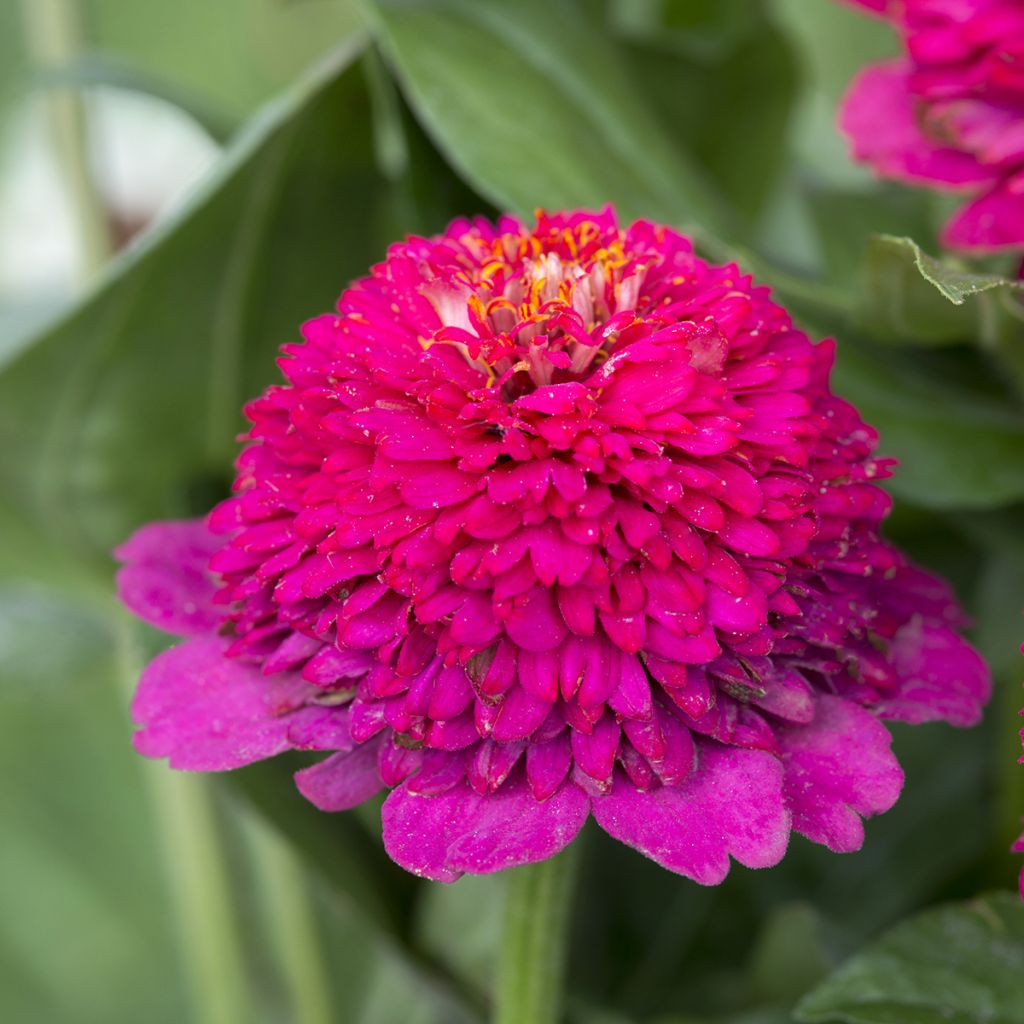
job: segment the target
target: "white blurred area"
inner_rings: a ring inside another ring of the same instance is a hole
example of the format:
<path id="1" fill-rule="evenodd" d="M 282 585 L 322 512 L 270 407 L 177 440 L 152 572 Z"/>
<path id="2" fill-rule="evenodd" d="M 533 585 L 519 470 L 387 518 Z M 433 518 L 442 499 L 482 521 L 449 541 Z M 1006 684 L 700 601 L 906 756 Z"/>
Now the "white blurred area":
<path id="1" fill-rule="evenodd" d="M 0 153 L 0 339 L 11 340 L 50 318 L 84 289 L 91 275 L 85 261 L 67 178 L 63 171 L 44 103 L 38 93 L 28 96 L 9 124 Z M 115 249 L 125 246 L 139 233 L 177 209 L 217 156 L 220 148 L 185 112 L 155 97 L 122 89 L 90 87 L 85 100 L 85 124 L 88 159 L 93 184 Z"/>

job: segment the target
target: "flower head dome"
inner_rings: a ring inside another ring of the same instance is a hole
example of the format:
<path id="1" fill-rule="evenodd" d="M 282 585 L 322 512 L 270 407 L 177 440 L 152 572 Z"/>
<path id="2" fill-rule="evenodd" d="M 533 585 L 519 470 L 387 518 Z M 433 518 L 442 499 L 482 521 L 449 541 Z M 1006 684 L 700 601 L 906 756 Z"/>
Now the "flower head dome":
<path id="1" fill-rule="evenodd" d="M 854 157 L 872 164 L 882 176 L 968 193 L 975 197 L 948 223 L 943 240 L 953 247 L 985 250 L 1024 246 L 1024 7 L 1019 0 L 849 0 L 889 18 L 902 36 L 905 55 L 898 60 L 865 68 L 855 80 L 844 102 L 840 124 L 851 140 Z"/>
<path id="2" fill-rule="evenodd" d="M 642 221 L 620 230 L 611 211 L 539 216 L 535 228 L 511 218 L 455 222 L 440 238 L 410 238 L 342 295 L 336 313 L 311 320 L 278 362 L 286 379 L 247 406 L 251 426 L 232 495 L 202 523 L 154 524 L 121 548 L 121 598 L 144 619 L 193 638 L 161 655 L 145 671 L 134 706 L 137 749 L 182 768 L 220 771 L 295 747 L 333 752 L 295 777 L 302 793 L 325 811 L 349 808 L 385 787 L 384 840 L 391 857 L 413 872 L 442 880 L 546 858 L 570 842 L 591 812 L 605 831 L 669 868 L 707 884 L 723 879 L 731 856 L 748 866 L 771 866 L 783 856 L 791 828 L 836 850 L 854 850 L 863 842 L 861 817 L 889 809 L 903 781 L 881 718 L 972 724 L 989 689 L 984 664 L 956 632 L 960 615 L 945 585 L 913 567 L 878 534 L 890 500 L 877 484 L 891 465 L 874 457 L 875 433 L 828 386 L 833 344 L 812 344 L 768 294 L 734 266 L 709 266 L 675 231 Z"/>

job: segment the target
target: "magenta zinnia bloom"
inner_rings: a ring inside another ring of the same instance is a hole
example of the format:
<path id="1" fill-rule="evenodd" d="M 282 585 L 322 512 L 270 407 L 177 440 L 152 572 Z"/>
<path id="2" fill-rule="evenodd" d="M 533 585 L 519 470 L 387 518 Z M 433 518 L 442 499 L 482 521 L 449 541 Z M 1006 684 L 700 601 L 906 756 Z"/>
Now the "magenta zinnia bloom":
<path id="1" fill-rule="evenodd" d="M 535 229 L 511 218 L 454 222 L 442 237 L 408 239 L 343 294 L 336 313 L 310 320 L 279 362 L 286 380 L 248 405 L 248 445 L 239 458 L 235 493 L 201 522 L 150 524 L 122 547 L 121 599 L 148 622 L 192 638 L 162 654 L 145 670 L 134 705 L 137 750 L 185 769 L 226 770 L 292 748 L 332 752 L 295 776 L 300 792 L 325 811 L 348 809 L 387 787 L 382 830 L 389 855 L 410 871 L 443 881 L 547 858 L 570 842 L 591 813 L 607 832 L 662 864 L 705 884 L 723 880 L 731 857 L 750 867 L 770 866 L 783 857 L 791 828 L 840 852 L 860 847 L 863 816 L 889 809 L 903 780 L 880 718 L 972 724 L 989 690 L 985 666 L 956 630 L 961 616 L 945 585 L 907 563 L 878 533 L 890 501 L 876 483 L 891 465 L 873 456 L 876 435 L 828 386 L 833 343 L 812 344 L 761 286 L 732 266 L 709 266 L 677 232 L 643 221 L 621 230 L 607 212 L 540 215 Z"/>
<path id="2" fill-rule="evenodd" d="M 1013 0 L 849 0 L 886 16 L 901 34 L 905 53 L 901 59 L 865 68 L 855 80 L 844 102 L 839 121 L 851 141 L 854 158 L 870 163 L 883 177 L 928 184 L 935 188 L 966 192 L 973 197 L 946 226 L 943 239 L 947 245 L 964 249 L 995 250 L 1008 247 L 1024 247 L 1024 3 Z"/>

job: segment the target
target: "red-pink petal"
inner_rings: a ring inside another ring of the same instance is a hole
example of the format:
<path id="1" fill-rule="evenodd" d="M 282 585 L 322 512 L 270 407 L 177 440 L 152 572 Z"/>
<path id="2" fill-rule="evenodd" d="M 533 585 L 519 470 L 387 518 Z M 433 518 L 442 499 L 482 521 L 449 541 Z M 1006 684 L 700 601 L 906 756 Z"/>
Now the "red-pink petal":
<path id="1" fill-rule="evenodd" d="M 681 786 L 639 791 L 625 777 L 617 777 L 611 793 L 593 800 L 594 817 L 605 831 L 669 869 L 706 885 L 719 884 L 728 874 L 730 857 L 749 867 L 774 866 L 785 854 L 791 824 L 782 797 L 782 767 L 777 757 L 761 752 L 724 747 L 716 743 L 701 742 L 697 770 Z"/>
<path id="2" fill-rule="evenodd" d="M 384 803 L 382 814 L 384 842 L 388 854 L 402 867 L 416 874 L 442 882 L 453 882 L 464 873 L 489 873 L 551 857 L 572 841 L 586 820 L 591 800 L 574 783 L 565 783 L 549 799 L 538 803 L 522 777 L 509 779 L 497 792 L 483 797 L 464 782 L 436 796 L 427 797 L 410 792 L 406 784 L 393 791 Z"/>
<path id="3" fill-rule="evenodd" d="M 932 141 L 922 131 L 909 86 L 910 65 L 903 61 L 867 67 L 859 73 L 845 97 L 840 112 L 840 127 L 850 140 L 855 159 L 870 163 L 882 176 L 911 181 L 927 181 L 955 187 L 989 184 L 994 180 L 994 172 L 969 153 Z"/>
<path id="4" fill-rule="evenodd" d="M 976 650 L 948 626 L 929 624 L 916 617 L 898 630 L 892 642 L 891 659 L 898 677 L 898 686 L 894 692 L 875 707 L 880 716 L 913 723 L 940 720 L 962 727 L 975 725 L 980 719 L 982 708 L 991 693 L 991 675 L 988 666 Z"/>
<path id="5" fill-rule="evenodd" d="M 345 751 L 341 751 L 313 765 L 295 773 L 294 778 L 297 787 L 304 797 L 322 811 L 333 812 L 347 810 L 357 806 L 376 794 L 383 786 L 377 763 L 380 744 L 376 739 Z"/>
<path id="6" fill-rule="evenodd" d="M 116 576 L 119 598 L 135 615 L 161 630 L 183 636 L 199 635 L 216 630 L 222 615 L 214 610 L 213 599 L 217 584 L 206 568 L 211 556 L 223 544 L 223 540 L 213 535 L 202 520 L 152 522 L 137 531 L 113 553 L 123 564 Z"/>
<path id="7" fill-rule="evenodd" d="M 280 753 L 292 746 L 288 738 L 291 715 L 272 716 L 267 707 L 268 683 L 257 667 L 223 656 L 227 643 L 223 638 L 195 638 L 160 654 L 144 670 L 132 706 L 132 718 L 141 726 L 132 739 L 137 750 L 147 757 L 167 758 L 173 768 L 202 771 L 230 770 Z"/>
<path id="8" fill-rule="evenodd" d="M 793 829 L 837 852 L 850 852 L 861 848 L 864 836 L 862 817 L 885 812 L 896 802 L 903 785 L 903 772 L 891 750 L 891 737 L 887 729 L 871 714 L 848 700 L 823 695 L 819 700 L 814 720 L 806 725 L 780 728 L 778 733 L 785 769 L 785 797 L 793 816 Z"/>

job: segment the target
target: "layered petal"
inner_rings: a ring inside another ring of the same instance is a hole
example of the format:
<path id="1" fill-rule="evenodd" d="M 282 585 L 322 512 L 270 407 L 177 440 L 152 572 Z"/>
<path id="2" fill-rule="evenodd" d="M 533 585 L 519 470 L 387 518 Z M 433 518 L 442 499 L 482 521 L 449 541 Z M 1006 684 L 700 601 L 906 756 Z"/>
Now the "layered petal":
<path id="1" fill-rule="evenodd" d="M 113 553 L 123 564 L 116 575 L 117 591 L 121 602 L 137 616 L 157 628 L 181 636 L 201 635 L 217 630 L 223 614 L 214 607 L 213 600 L 217 585 L 208 568 L 210 558 L 223 542 L 211 533 L 202 520 L 152 522 L 137 531 Z"/>
<path id="2" fill-rule="evenodd" d="M 142 727 L 132 736 L 136 750 L 148 757 L 167 758 L 173 768 L 201 771 L 221 771 L 240 767 L 300 745 L 292 741 L 289 733 L 307 718 L 322 715 L 323 708 L 304 708 L 276 714 L 271 710 L 266 679 L 257 668 L 225 656 L 227 641 L 218 637 L 193 638 L 158 655 L 144 670 L 132 706 L 132 718 Z"/>
<path id="3" fill-rule="evenodd" d="M 990 251 L 1024 248 L 1024 189 L 1004 184 L 982 195 L 962 208 L 945 227 L 942 238 L 945 244 L 955 248 Z"/>
<path id="4" fill-rule="evenodd" d="M 778 731 L 784 767 L 784 795 L 792 814 L 793 828 L 808 838 L 837 852 L 851 852 L 860 848 L 864 838 L 862 818 L 888 810 L 897 800 L 903 785 L 903 772 L 891 750 L 891 737 L 887 729 L 871 714 L 849 701 L 830 696 L 820 696 L 813 722 L 800 726 L 787 726 Z"/>
<path id="5" fill-rule="evenodd" d="M 341 751 L 316 764 L 295 773 L 295 782 L 302 795 L 322 811 L 334 812 L 350 809 L 359 805 L 380 791 L 384 785 L 378 769 L 378 754 L 380 743 L 372 740 L 349 749 Z"/>
<path id="6" fill-rule="evenodd" d="M 851 142 L 854 159 L 869 163 L 883 176 L 914 182 L 926 182 L 957 188 L 993 184 L 997 174 L 970 153 L 949 145 L 943 145 L 926 135 L 922 127 L 918 103 L 911 89 L 912 67 L 906 60 L 864 68 L 854 80 L 840 107 L 839 125 Z"/>
<path id="7" fill-rule="evenodd" d="M 424 796 L 411 791 L 407 783 L 394 790 L 385 801 L 382 813 L 384 845 L 388 853 L 398 864 L 415 874 L 443 882 L 453 882 L 464 873 L 489 873 L 551 857 L 573 840 L 585 822 L 590 808 L 590 798 L 572 782 L 563 783 L 547 800 L 536 801 L 524 777 L 517 775 L 492 794 L 483 796 L 466 783 L 461 783 L 436 796 Z"/>
<path id="8" fill-rule="evenodd" d="M 593 800 L 594 818 L 606 832 L 669 869 L 705 885 L 719 884 L 729 872 L 730 856 L 749 868 L 770 867 L 782 859 L 788 844 L 790 818 L 782 798 L 782 766 L 776 757 L 760 751 L 742 750 L 702 741 L 698 747 L 698 764 L 695 772 L 682 785 L 661 787 L 644 792 L 636 789 L 625 777 L 618 777 L 610 794 Z"/>
<path id="9" fill-rule="evenodd" d="M 914 723 L 941 720 L 963 727 L 974 725 L 981 719 L 981 709 L 991 694 L 991 674 L 988 666 L 977 651 L 952 629 L 943 623 L 928 622 L 920 617 L 914 617 L 897 631 L 892 642 L 891 658 L 896 672 L 897 682 L 893 693 L 879 702 L 874 709 L 883 717 Z"/>

